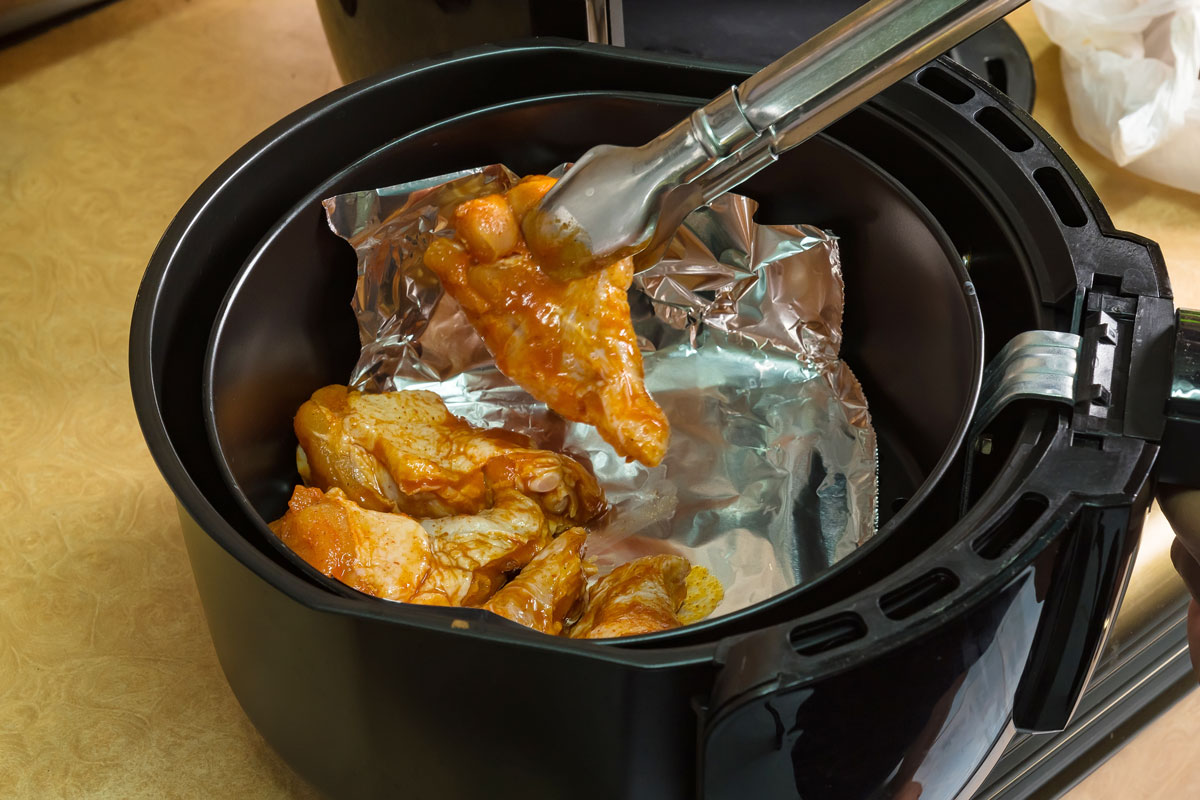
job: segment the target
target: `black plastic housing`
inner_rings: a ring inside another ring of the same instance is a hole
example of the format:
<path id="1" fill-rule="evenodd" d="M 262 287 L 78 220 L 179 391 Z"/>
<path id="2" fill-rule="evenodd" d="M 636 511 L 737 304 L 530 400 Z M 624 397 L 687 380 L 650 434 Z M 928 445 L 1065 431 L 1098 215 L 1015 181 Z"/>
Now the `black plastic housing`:
<path id="1" fill-rule="evenodd" d="M 358 80 L 400 67 L 412 60 L 478 44 L 532 36 L 588 40 L 590 7 L 588 0 L 497 0 L 474 4 L 460 0 L 316 0 L 333 58 L 344 81 Z M 802 3 L 782 3 L 777 0 L 622 0 L 612 3 L 606 24 L 592 30 L 592 40 L 621 45 L 631 49 L 748 66 L 765 66 L 863 5 L 863 0 L 808 0 Z M 1006 94 L 1025 110 L 1032 110 L 1035 88 L 1032 64 L 1019 38 L 1008 24 L 1001 19 L 953 48 L 946 54 Z"/>
<path id="2" fill-rule="evenodd" d="M 1149 342 L 1169 290 L 1157 248 L 1140 238 L 1115 232 L 1076 169 L 1033 122 L 969 74 L 943 61 L 925 68 L 830 129 L 829 137 L 880 166 L 931 211 L 965 261 L 983 314 L 989 353 L 1021 329 L 1040 327 L 1084 333 L 1091 297 L 1117 321 L 1113 377 L 1126 382 L 1102 416 L 1089 406 L 1014 406 L 988 430 L 997 447 L 979 461 L 968 514 L 958 518 L 959 486 L 946 479 L 864 559 L 819 576 L 795 596 L 756 613 L 735 636 L 600 645 L 547 638 L 470 610 L 398 607 L 385 615 L 361 599 L 338 596 L 305 579 L 257 536 L 257 524 L 224 483 L 204 432 L 201 382 L 207 334 L 235 274 L 256 243 L 295 202 L 330 175 L 405 131 L 508 99 L 583 90 L 707 98 L 741 77 L 735 70 L 590 46 L 548 43 L 464 54 L 346 88 L 302 109 L 244 147 L 195 193 L 163 236 L 139 292 L 131 333 L 131 381 L 146 440 L 181 505 L 184 535 L 215 646 L 232 688 L 253 722 L 289 763 L 324 791 L 337 796 L 661 798 L 708 797 L 891 797 L 920 785 L 923 797 L 953 797 L 977 785 L 1015 728 L 1059 728 L 1070 715 L 1124 587 L 1146 505 L 1161 420 L 1139 412 L 1165 400 L 1166 371 Z"/>

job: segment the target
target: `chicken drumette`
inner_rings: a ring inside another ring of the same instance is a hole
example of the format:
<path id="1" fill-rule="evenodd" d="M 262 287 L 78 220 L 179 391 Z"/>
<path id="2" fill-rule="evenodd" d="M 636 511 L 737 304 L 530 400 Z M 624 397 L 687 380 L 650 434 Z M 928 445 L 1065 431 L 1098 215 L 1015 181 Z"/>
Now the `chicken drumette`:
<path id="1" fill-rule="evenodd" d="M 541 270 L 521 238 L 520 220 L 556 182 L 551 178 L 532 175 L 506 192 L 463 202 L 454 210 L 454 237 L 435 237 L 424 255 L 425 264 L 437 275 L 446 291 L 458 302 L 506 375 L 563 417 L 592 425 L 619 454 L 651 466 L 659 464 L 666 450 L 669 428 L 665 415 L 644 386 L 642 361 L 631 322 L 627 294 L 634 273 L 631 259 L 625 259 L 597 272 L 571 281 L 558 281 Z"/>
<path id="2" fill-rule="evenodd" d="M 587 534 L 583 528 L 572 528 L 560 535 L 528 564 L 516 578 L 502 588 L 484 604 L 483 608 L 538 631 L 553 635 L 560 634 L 565 621 L 580 604 L 586 582 L 581 553 Z"/>

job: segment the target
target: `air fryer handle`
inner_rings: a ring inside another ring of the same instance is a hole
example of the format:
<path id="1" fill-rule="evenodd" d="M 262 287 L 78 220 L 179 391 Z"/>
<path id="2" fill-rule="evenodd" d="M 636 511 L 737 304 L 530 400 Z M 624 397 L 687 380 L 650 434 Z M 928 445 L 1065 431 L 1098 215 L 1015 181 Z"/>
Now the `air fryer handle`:
<path id="1" fill-rule="evenodd" d="M 1200 311 L 1181 309 L 1177 313 L 1172 379 L 1167 405 L 1167 416 L 1162 445 L 1158 460 L 1158 479 L 1157 500 L 1179 541 L 1172 551 L 1173 559 L 1191 594 L 1200 600 Z"/>
<path id="2" fill-rule="evenodd" d="M 1131 568 L 1138 535 L 1130 532 L 1130 507 L 1084 507 L 1069 526 L 1058 545 L 1052 579 L 1048 584 L 1040 625 L 1014 700 L 1013 722 L 1020 731 L 1047 732 L 1062 730 L 1071 718 L 1091 674 Z M 1176 311 L 1171 385 L 1166 407 L 1166 419 L 1157 466 L 1159 481 L 1200 487 L 1200 311 Z M 1200 546 L 1200 520 L 1180 520 L 1177 516 L 1171 520 L 1178 533 L 1196 532 L 1194 538 Z"/>
<path id="3" fill-rule="evenodd" d="M 1084 507 L 1063 533 L 1057 550 L 1038 629 L 1014 698 L 1013 721 L 1017 729 L 1028 733 L 1062 731 L 1072 716 L 1097 661 L 1106 633 L 1130 574 L 1139 533 L 1130 530 L 1130 507 Z"/>
<path id="4" fill-rule="evenodd" d="M 1158 479 L 1162 482 L 1200 488 L 1200 311 L 1180 309 L 1176 312 L 1175 339 L 1170 390 L 1166 406 L 1166 421 L 1157 468 Z"/>
<path id="5" fill-rule="evenodd" d="M 697 796 L 701 800 L 738 800 L 749 797 L 794 797 L 794 780 L 784 719 L 806 681 L 810 669 L 792 641 L 795 625 L 790 621 L 722 642 L 717 659 L 721 666 L 711 692 L 704 705 L 698 741 Z M 840 627 L 844 622 L 834 618 L 815 631 L 816 640 L 830 644 L 847 635 L 855 637 L 862 631 Z"/>

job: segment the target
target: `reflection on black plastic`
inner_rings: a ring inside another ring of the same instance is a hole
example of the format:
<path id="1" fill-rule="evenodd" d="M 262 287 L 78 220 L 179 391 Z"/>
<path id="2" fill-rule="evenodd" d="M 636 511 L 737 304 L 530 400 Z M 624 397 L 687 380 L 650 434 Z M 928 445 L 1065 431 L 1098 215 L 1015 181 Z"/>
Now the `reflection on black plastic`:
<path id="1" fill-rule="evenodd" d="M 1013 720 L 1018 729 L 1031 732 L 1061 731 L 1070 720 L 1101 647 L 1103 637 L 1123 583 L 1119 572 L 1128 567 L 1137 536 L 1129 531 L 1130 508 L 1121 506 L 1114 508 L 1085 508 L 1072 526 L 1069 536 L 1060 549 L 1043 618 L 1014 702 Z"/>
<path id="2" fill-rule="evenodd" d="M 1042 608 L 1036 597 L 1034 567 L 989 599 L 946 620 L 942 625 L 866 662 L 814 683 L 741 695 L 718 710 L 706 733 L 701 795 L 707 800 L 759 798 L 801 798 L 808 800 L 884 797 L 952 798 L 967 787 L 978 766 L 1006 742 L 1012 693 L 1019 680 Z"/>

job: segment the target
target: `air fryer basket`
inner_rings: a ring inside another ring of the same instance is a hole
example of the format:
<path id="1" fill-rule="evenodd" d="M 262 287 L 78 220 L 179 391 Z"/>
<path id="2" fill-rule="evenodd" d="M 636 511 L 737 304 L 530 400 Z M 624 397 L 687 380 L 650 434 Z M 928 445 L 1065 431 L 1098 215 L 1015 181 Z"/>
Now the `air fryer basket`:
<path id="1" fill-rule="evenodd" d="M 215 452 L 233 490 L 251 516 L 259 516 L 258 535 L 281 550 L 300 572 L 331 590 L 358 596 L 386 616 L 397 606 L 366 597 L 320 574 L 291 553 L 266 529 L 265 522 L 281 516 L 297 481 L 291 420 L 298 405 L 320 386 L 347 380 L 358 354 L 357 324 L 348 307 L 355 273 L 354 252 L 328 230 L 320 200 L 338 193 L 420 177 L 413 171 L 451 172 L 485 163 L 504 162 L 520 173 L 547 171 L 598 141 L 636 144 L 671 124 L 695 104 L 682 99 L 643 94 L 583 93 L 536 98 L 475 111 L 414 132 L 364 157 L 305 196 L 255 250 L 219 312 L 205 368 L 208 421 Z M 757 220 L 769 224 L 801 220 L 830 229 L 842 237 L 841 266 L 848 283 L 847 346 L 841 355 L 861 379 L 874 388 L 871 417 L 880 442 L 879 472 L 883 498 L 881 542 L 929 494 L 950 465 L 967 431 L 980 381 L 983 331 L 974 295 L 966 291 L 966 274 L 944 233 L 918 203 L 884 173 L 834 141 L 821 137 L 789 155 L 740 190 L 762 203 Z M 763 603 L 738 613 L 656 636 L 658 640 L 696 635 L 758 614 Z M 874 549 L 869 543 L 837 566 L 844 570 Z M 767 602 L 787 603 L 792 591 Z"/>
<path id="2" fill-rule="evenodd" d="M 968 73 L 944 62 L 932 64 L 831 128 L 829 138 L 875 162 L 930 209 L 966 262 L 982 310 L 989 357 L 1014 335 L 1033 328 L 1080 336 L 1076 357 L 1086 393 L 1065 403 L 1018 392 L 977 430 L 942 480 L 853 569 L 831 570 L 788 600 L 755 613 L 737 635 L 601 646 L 540 636 L 471 610 L 398 607 L 386 614 L 308 582 L 259 538 L 257 524 L 225 485 L 205 437 L 201 393 L 205 338 L 237 270 L 259 239 L 299 199 L 335 172 L 407 130 L 504 101 L 568 91 L 646 92 L 701 100 L 741 78 L 736 70 L 574 44 L 479 50 L 349 87 L 301 110 L 248 144 L 198 190 L 165 234 L 142 282 L 131 333 L 131 372 L 136 404 L 151 451 L 179 499 L 185 539 L 216 648 L 232 688 L 258 729 L 295 768 L 328 793 L 348 796 L 723 797 L 880 797 L 921 785 L 924 797 L 953 797 L 977 784 L 1014 729 L 1051 730 L 1064 724 L 1086 679 L 1124 585 L 1149 493 L 1169 369 L 1172 309 L 1161 259 L 1152 243 L 1114 231 L 1075 168 L 1030 120 Z"/>

